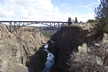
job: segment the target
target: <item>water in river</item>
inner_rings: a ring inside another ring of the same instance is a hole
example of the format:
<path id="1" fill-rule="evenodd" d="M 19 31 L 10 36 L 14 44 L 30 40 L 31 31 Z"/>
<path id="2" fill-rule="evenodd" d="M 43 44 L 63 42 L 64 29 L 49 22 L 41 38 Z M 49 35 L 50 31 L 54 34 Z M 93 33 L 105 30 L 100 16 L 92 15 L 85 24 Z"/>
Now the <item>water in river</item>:
<path id="1" fill-rule="evenodd" d="M 54 62 L 55 55 L 54 57 L 53 53 L 49 52 L 48 49 L 48 45 L 47 43 L 44 47 L 44 51 L 47 52 L 47 59 L 45 63 L 45 68 L 41 71 L 44 72 L 50 72 L 50 68 L 53 66 Z M 55 42 L 51 40 L 51 43 L 53 43 Z"/>

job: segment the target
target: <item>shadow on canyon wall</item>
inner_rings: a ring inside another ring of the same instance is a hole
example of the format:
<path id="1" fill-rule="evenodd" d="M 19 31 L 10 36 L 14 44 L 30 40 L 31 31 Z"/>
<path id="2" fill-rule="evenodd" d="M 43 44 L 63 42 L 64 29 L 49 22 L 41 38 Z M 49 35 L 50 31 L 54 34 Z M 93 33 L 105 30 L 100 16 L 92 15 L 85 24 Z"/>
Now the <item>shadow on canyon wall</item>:
<path id="1" fill-rule="evenodd" d="M 69 65 L 67 64 L 68 62 L 69 57 L 70 59 L 70 53 L 71 55 L 73 51 L 77 51 L 78 46 L 84 44 L 82 43 L 87 42 L 87 38 L 86 38 L 88 31 L 86 30 L 81 29 L 80 27 L 74 26 L 68 26 L 70 27 L 66 26 L 68 27 L 63 27 L 56 33 L 51 37 L 51 40 L 55 41 L 54 42 L 54 44 L 50 44 L 50 39 L 49 42 L 48 40 L 49 44 L 48 50 L 54 54 L 55 56 L 55 63 L 53 67 L 51 68 L 50 72 L 68 72 Z M 41 70 L 45 67 L 44 64 L 45 66 L 46 57 L 46 55 L 47 57 L 46 52 L 43 51 L 43 46 L 37 51 L 39 52 L 37 52 L 32 56 L 30 60 L 27 64 L 27 68 L 28 67 L 32 69 L 36 72 L 41 72 Z"/>

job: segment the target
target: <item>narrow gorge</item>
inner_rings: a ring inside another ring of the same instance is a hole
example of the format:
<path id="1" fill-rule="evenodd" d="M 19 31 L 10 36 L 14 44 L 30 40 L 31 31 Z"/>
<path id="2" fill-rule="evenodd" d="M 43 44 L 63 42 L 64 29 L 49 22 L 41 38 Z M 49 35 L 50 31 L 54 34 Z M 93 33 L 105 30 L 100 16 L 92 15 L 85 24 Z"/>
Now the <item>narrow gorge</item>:
<path id="1" fill-rule="evenodd" d="M 3 72 L 68 72 L 69 66 L 67 63 L 69 62 L 70 56 L 74 50 L 74 52 L 78 51 L 78 46 L 83 44 L 84 43 L 88 41 L 87 39 L 87 35 L 88 31 L 87 30 L 83 30 L 81 27 L 75 26 L 69 26 L 61 27 L 61 29 L 51 36 L 50 40 L 49 40 L 39 32 L 36 28 L 30 27 L 22 27 L 13 32 L 12 33 L 7 30 L 6 25 L 0 25 L 0 42 L 1 64 L 1 68 L 0 70 Z M 14 70 L 16 71 L 13 71 Z"/>
<path id="2" fill-rule="evenodd" d="M 53 53 L 54 57 L 53 55 L 51 60 L 53 59 L 55 60 L 51 62 L 54 62 L 54 64 L 48 72 L 68 72 L 69 66 L 67 63 L 70 61 L 68 61 L 70 58 L 70 56 L 74 50 L 75 53 L 78 49 L 78 46 L 83 44 L 83 43 L 88 41 L 86 36 L 88 32 L 87 30 L 84 30 L 77 26 L 72 26 L 68 27 L 68 26 L 66 27 L 62 27 L 58 32 L 51 36 L 51 38 L 47 43 L 47 44 L 42 46 L 36 54 L 31 57 L 30 61 L 29 61 L 27 66 L 32 69 L 36 72 L 45 72 L 44 70 L 46 66 L 46 64 L 48 57 L 47 59 L 48 55 L 48 52 L 51 52 L 51 56 Z"/>

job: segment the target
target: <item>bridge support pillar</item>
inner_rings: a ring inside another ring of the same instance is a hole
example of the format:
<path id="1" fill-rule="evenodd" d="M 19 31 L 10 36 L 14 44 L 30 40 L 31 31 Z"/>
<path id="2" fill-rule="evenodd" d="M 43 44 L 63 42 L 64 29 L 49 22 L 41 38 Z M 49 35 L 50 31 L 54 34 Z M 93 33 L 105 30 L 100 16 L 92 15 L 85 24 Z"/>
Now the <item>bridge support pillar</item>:
<path id="1" fill-rule="evenodd" d="M 23 24 L 22 26 L 24 26 L 24 21 Z"/>
<path id="2" fill-rule="evenodd" d="M 50 25 L 51 27 L 51 22 Z"/>
<path id="3" fill-rule="evenodd" d="M 14 31 L 16 27 L 16 22 L 14 22 Z"/>
<path id="4" fill-rule="evenodd" d="M 9 22 L 9 32 L 13 31 L 12 30 L 11 28 L 12 26 L 12 22 Z"/>
<path id="5" fill-rule="evenodd" d="M 54 24 L 54 29 L 55 27 L 55 22 Z"/>
<path id="6" fill-rule="evenodd" d="M 60 30 L 60 27 L 58 22 L 58 30 Z"/>

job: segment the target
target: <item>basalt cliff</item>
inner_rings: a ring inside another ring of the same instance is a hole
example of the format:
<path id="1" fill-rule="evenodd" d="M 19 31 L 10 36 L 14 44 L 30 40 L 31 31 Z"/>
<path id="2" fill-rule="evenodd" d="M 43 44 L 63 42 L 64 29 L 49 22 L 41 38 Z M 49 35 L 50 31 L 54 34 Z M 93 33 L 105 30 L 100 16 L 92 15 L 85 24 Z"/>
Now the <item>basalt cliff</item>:
<path id="1" fill-rule="evenodd" d="M 34 71 L 30 69 L 28 71 L 28 68 L 26 66 L 27 63 L 31 57 L 31 56 L 35 54 L 43 44 L 47 42 L 47 38 L 42 35 L 36 28 L 30 27 L 22 27 L 18 29 L 13 32 L 9 32 L 6 25 L 2 24 L 0 24 L 0 72 L 30 72 Z"/>

